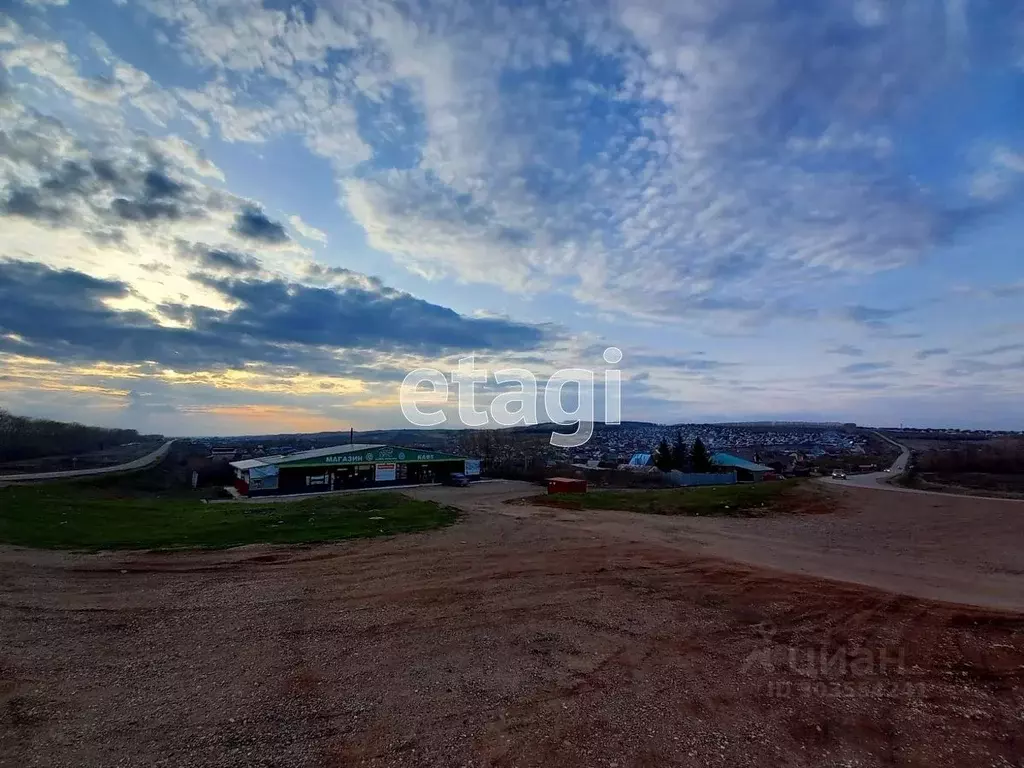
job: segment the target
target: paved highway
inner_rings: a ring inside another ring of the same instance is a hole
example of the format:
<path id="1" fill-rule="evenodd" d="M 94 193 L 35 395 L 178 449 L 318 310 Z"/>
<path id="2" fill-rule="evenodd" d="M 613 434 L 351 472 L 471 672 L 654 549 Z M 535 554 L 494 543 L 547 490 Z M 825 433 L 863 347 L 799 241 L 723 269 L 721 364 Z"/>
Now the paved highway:
<path id="1" fill-rule="evenodd" d="M 843 480 L 834 479 L 830 477 L 822 478 L 827 482 L 841 485 L 874 488 L 896 491 L 910 491 L 914 490 L 883 482 L 905 471 L 910 457 L 910 450 L 905 446 L 899 444 L 878 432 L 874 433 L 882 439 L 901 449 L 901 453 L 887 472 L 878 472 L 855 475 L 849 475 L 847 479 Z"/>
<path id="2" fill-rule="evenodd" d="M 174 441 L 172 440 L 167 442 L 155 451 L 131 462 L 113 466 L 79 470 L 11 475 L 0 475 L 0 485 L 15 482 L 30 482 L 68 479 L 122 472 L 126 472 L 144 469 L 157 463 L 165 457 Z"/>
<path id="3" fill-rule="evenodd" d="M 1024 503 L 1023 499 L 997 497 L 993 496 L 958 494 L 908 488 L 886 481 L 895 477 L 905 471 L 910 457 L 910 449 L 876 432 L 879 437 L 901 449 L 901 454 L 887 472 L 879 472 L 856 475 L 850 475 L 845 479 L 834 479 L 830 477 L 819 478 L 820 482 L 846 487 L 860 487 L 893 492 L 963 498 L 983 498 L 989 500 L 1019 503 Z"/>

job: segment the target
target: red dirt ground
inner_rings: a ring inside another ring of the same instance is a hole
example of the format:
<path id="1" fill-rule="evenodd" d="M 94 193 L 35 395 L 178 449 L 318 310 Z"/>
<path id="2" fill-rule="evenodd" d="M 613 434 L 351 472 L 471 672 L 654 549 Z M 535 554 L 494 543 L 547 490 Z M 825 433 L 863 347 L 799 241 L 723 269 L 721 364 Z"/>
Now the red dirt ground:
<path id="1" fill-rule="evenodd" d="M 800 551 L 858 525 L 880 533 L 885 500 L 864 497 L 881 491 L 850 492 L 837 516 L 805 516 L 798 520 L 712 521 L 692 535 L 689 521 L 610 513 L 573 512 L 500 504 L 520 487 L 498 485 L 419 492 L 456 500 L 470 511 L 453 527 L 432 533 L 308 548 L 246 548 L 219 553 L 74 555 L 8 550 L 0 553 L 0 766 L 620 766 L 1022 766 L 1024 757 L 1024 615 L 895 595 L 869 588 L 741 565 L 696 554 L 710 545 L 686 537 L 760 536 L 762 551 L 783 540 Z M 921 531 L 910 565 L 936 555 L 953 524 L 936 518 L 939 532 Z M 916 525 L 917 513 L 902 507 L 881 549 L 907 547 L 901 514 Z M 982 555 L 1010 556 L 992 544 Z"/>

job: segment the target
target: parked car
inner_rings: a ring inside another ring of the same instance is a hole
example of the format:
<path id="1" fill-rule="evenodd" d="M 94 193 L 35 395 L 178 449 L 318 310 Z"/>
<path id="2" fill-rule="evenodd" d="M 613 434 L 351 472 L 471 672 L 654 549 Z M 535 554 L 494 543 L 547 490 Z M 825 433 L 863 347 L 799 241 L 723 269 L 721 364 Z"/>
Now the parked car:
<path id="1" fill-rule="evenodd" d="M 847 475 L 844 471 L 840 470 L 833 470 L 832 475 L 832 479 L 847 479 Z"/>
<path id="2" fill-rule="evenodd" d="M 444 478 L 443 483 L 445 485 L 460 487 L 467 487 L 470 483 L 468 477 L 462 473 L 451 473 Z"/>

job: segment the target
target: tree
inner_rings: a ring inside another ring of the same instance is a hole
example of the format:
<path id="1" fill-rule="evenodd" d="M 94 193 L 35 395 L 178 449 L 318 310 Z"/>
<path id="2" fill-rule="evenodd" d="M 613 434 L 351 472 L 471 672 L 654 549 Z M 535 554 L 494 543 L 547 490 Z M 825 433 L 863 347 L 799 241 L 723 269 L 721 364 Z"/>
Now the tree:
<path id="1" fill-rule="evenodd" d="M 654 459 L 655 466 L 660 470 L 664 472 L 670 471 L 673 467 L 673 458 L 670 446 L 665 438 L 662 439 L 656 451 Z"/>
<path id="2" fill-rule="evenodd" d="M 694 442 L 692 453 L 692 459 L 693 471 L 701 473 L 706 473 L 711 471 L 711 459 L 706 447 L 699 437 Z"/>
<path id="3" fill-rule="evenodd" d="M 678 431 L 672 448 L 672 464 L 673 468 L 684 472 L 688 470 L 690 460 L 688 447 L 684 440 L 681 432 Z"/>

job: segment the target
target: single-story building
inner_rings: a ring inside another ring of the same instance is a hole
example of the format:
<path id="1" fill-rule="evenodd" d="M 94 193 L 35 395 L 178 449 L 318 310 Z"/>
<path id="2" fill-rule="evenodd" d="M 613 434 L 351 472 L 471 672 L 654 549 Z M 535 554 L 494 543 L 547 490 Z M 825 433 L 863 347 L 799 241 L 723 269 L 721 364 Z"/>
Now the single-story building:
<path id="1" fill-rule="evenodd" d="M 464 473 L 472 478 L 480 475 L 480 461 L 441 452 L 379 444 L 347 444 L 286 455 L 278 455 L 232 462 L 235 473 L 235 486 L 240 494 L 248 496 L 309 493 L 354 488 L 385 487 L 392 485 L 410 485 L 438 481 L 452 473 Z"/>
<path id="2" fill-rule="evenodd" d="M 768 466 L 751 462 L 745 459 L 726 453 L 716 453 L 711 456 L 711 465 L 717 469 L 728 471 L 732 470 L 736 472 L 738 481 L 762 481 L 766 473 L 771 473 L 775 470 Z"/>
<path id="3" fill-rule="evenodd" d="M 628 468 L 642 468 L 654 465 L 653 455 L 650 453 L 634 453 L 631 457 L 628 463 Z"/>

